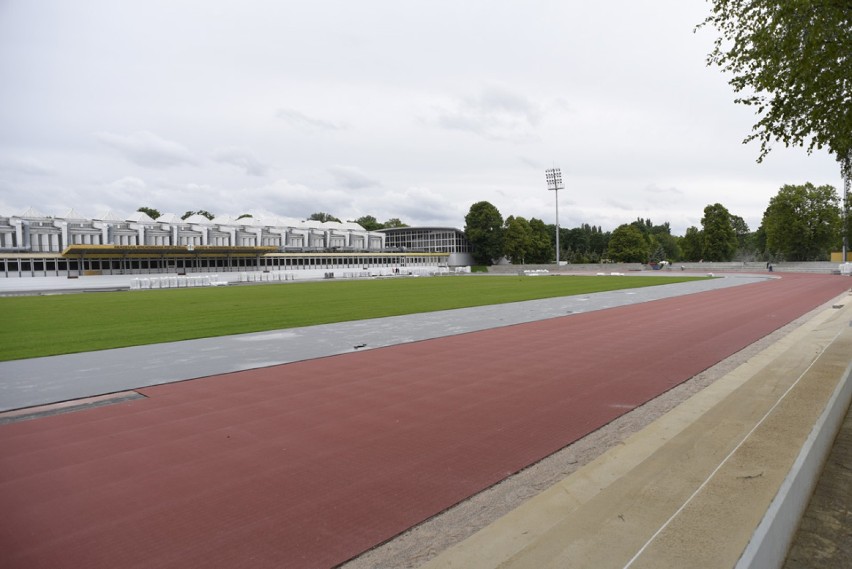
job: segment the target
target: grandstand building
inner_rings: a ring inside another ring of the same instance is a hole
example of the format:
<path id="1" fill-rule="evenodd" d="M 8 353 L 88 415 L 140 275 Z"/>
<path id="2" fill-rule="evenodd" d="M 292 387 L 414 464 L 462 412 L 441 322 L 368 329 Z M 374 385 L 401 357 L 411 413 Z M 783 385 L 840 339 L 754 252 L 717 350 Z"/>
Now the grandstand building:
<path id="1" fill-rule="evenodd" d="M 218 217 L 211 220 L 197 214 L 184 219 L 174 214 L 164 214 L 155 220 L 140 211 L 126 217 L 110 211 L 94 218 L 82 216 L 72 209 L 61 216 L 50 216 L 31 209 L 19 215 L 0 216 L 0 277 L 19 277 L 133 274 L 326 269 L 460 266 L 465 257 L 455 253 L 469 253 L 469 247 L 458 230 L 433 228 L 407 228 L 407 238 L 393 230 L 369 231 L 354 222 L 323 222 L 281 218 L 270 219 Z"/>
<path id="2" fill-rule="evenodd" d="M 437 227 L 405 227 L 377 230 L 385 235 L 386 247 L 404 250 L 438 252 L 448 254 L 448 266 L 468 266 L 473 264 L 472 251 L 469 243 L 463 232 L 455 228 Z"/>

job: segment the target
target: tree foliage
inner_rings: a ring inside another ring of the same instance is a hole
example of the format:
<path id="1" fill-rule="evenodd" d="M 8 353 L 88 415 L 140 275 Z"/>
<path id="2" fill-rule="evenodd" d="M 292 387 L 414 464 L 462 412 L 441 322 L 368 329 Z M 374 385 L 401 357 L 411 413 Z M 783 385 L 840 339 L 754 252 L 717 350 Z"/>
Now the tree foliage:
<path id="1" fill-rule="evenodd" d="M 766 235 L 766 247 L 772 254 L 791 261 L 809 261 L 826 259 L 832 247 L 837 244 L 841 225 L 841 214 L 838 197 L 835 188 L 827 185 L 816 187 L 809 182 L 804 185 L 784 185 L 772 199 L 763 216 L 762 225 Z"/>
<path id="2" fill-rule="evenodd" d="M 148 207 L 139 207 L 136 212 L 141 212 L 146 214 L 152 219 L 156 220 L 158 218 L 162 215 L 160 211 L 156 209 Z"/>
<path id="3" fill-rule="evenodd" d="M 331 221 L 336 222 L 340 222 L 340 219 L 328 213 L 322 212 L 317 212 L 312 214 L 307 219 L 310 220 L 324 222 Z"/>
<path id="4" fill-rule="evenodd" d="M 747 242 L 751 234 L 748 225 L 742 217 L 734 215 L 731 215 L 731 224 L 737 240 L 737 246 L 739 250 L 745 249 L 748 244 Z"/>
<path id="5" fill-rule="evenodd" d="M 713 12 L 701 26 L 712 26 L 720 33 L 708 58 L 708 65 L 715 65 L 731 75 L 730 84 L 739 96 L 735 101 L 756 108 L 758 120 L 746 142 L 757 139 L 761 142 L 760 162 L 769 151 L 774 140 L 789 146 L 807 146 L 808 151 L 825 147 L 840 161 L 847 179 L 852 163 L 852 3 L 848 0 L 712 0 Z"/>
<path id="6" fill-rule="evenodd" d="M 369 215 L 365 215 L 355 220 L 355 223 L 361 225 L 364 229 L 368 231 L 372 231 L 384 228 L 383 224 L 377 221 L 376 217 Z"/>
<path id="7" fill-rule="evenodd" d="M 486 265 L 492 264 L 494 260 L 499 259 L 503 254 L 503 217 L 495 206 L 485 200 L 473 204 L 465 218 L 465 228 L 464 232 L 472 248 L 472 256 L 477 264 Z"/>
<path id="8" fill-rule="evenodd" d="M 680 242 L 681 251 L 683 260 L 688 261 L 701 261 L 703 258 L 703 244 L 704 238 L 703 233 L 697 227 L 691 226 L 686 231 Z"/>
<path id="9" fill-rule="evenodd" d="M 722 204 L 716 203 L 705 207 L 704 216 L 701 221 L 703 232 L 703 247 L 702 255 L 704 260 L 711 261 L 728 261 L 732 260 L 737 249 L 737 239 L 730 212 Z"/>
<path id="10" fill-rule="evenodd" d="M 200 215 L 205 217 L 209 220 L 214 219 L 214 215 L 208 211 L 204 210 L 199 210 L 195 211 L 186 211 L 180 219 L 185 220 L 189 217 L 193 215 Z"/>
<path id="11" fill-rule="evenodd" d="M 651 246 L 649 258 L 649 263 L 659 263 L 662 261 L 666 260 L 666 253 L 664 247 L 658 243 L 656 243 Z"/>
<path id="12" fill-rule="evenodd" d="M 532 248 L 533 235 L 531 226 L 525 218 L 511 216 L 506 219 L 504 237 L 504 242 L 503 253 L 514 264 L 520 264 L 524 263 Z"/>
<path id="13" fill-rule="evenodd" d="M 527 258 L 528 263 L 542 264 L 551 262 L 554 258 L 554 248 L 551 242 L 550 233 L 547 226 L 542 220 L 535 218 L 531 218 L 529 224 L 531 231 L 531 243 Z"/>
<path id="14" fill-rule="evenodd" d="M 652 255 L 652 260 L 660 261 L 665 260 L 671 261 L 680 259 L 682 255 L 679 239 L 667 232 L 655 234 L 651 235 Z"/>
<path id="15" fill-rule="evenodd" d="M 634 262 L 644 263 L 648 261 L 649 253 L 649 244 L 642 232 L 635 224 L 625 224 L 620 226 L 613 231 L 609 241 L 607 255 L 612 260 L 618 262 Z"/>
<path id="16" fill-rule="evenodd" d="M 843 246 L 847 247 L 850 242 L 852 242 L 852 216 L 850 216 L 850 199 L 852 199 L 850 186 L 852 185 L 852 177 L 847 177 L 845 181 L 843 193 L 842 206 L 843 209 L 842 218 L 843 219 L 841 233 Z"/>
<path id="17" fill-rule="evenodd" d="M 387 228 L 399 228 L 410 227 L 398 218 L 392 218 L 383 223 L 379 222 L 373 215 L 365 215 L 355 220 L 355 222 L 362 226 L 366 231 L 372 231 Z"/>
<path id="18" fill-rule="evenodd" d="M 571 263 L 597 263 L 606 257 L 607 248 L 611 233 L 603 231 L 601 227 L 582 223 L 580 226 L 572 229 L 560 228 L 560 245 L 562 249 L 560 257 Z M 549 225 L 548 230 L 551 240 L 551 247 L 553 247 L 553 237 L 556 225 Z"/>
<path id="19" fill-rule="evenodd" d="M 398 218 L 391 218 L 384 222 L 383 227 L 386 228 L 399 228 L 410 227 L 404 223 Z"/>

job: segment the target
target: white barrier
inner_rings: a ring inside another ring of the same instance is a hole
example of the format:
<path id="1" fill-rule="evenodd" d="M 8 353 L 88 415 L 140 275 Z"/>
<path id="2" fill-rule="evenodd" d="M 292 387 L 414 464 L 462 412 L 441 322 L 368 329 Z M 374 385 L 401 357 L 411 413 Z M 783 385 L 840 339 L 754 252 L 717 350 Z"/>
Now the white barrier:
<path id="1" fill-rule="evenodd" d="M 471 272 L 471 267 L 456 267 L 452 269 L 445 267 L 377 267 L 360 270 L 332 271 L 325 272 L 300 270 L 294 271 L 241 271 L 234 280 L 240 283 L 266 283 L 292 281 L 303 279 L 333 278 L 354 279 L 401 277 L 436 276 L 455 274 L 466 274 Z M 225 286 L 229 284 L 227 280 L 220 280 L 218 274 L 189 275 L 169 275 L 133 278 L 130 283 L 130 290 L 139 290 Z"/>
<path id="2" fill-rule="evenodd" d="M 135 278 L 131 280 L 130 289 L 135 290 L 166 289 L 171 288 L 192 288 L 214 286 L 228 286 L 228 281 L 220 280 L 217 274 L 209 275 L 177 276 L 171 275 L 160 277 L 155 277 Z"/>
<path id="3" fill-rule="evenodd" d="M 295 280 L 295 276 L 294 273 L 287 271 L 271 271 L 265 272 L 255 271 L 253 272 L 241 272 L 239 275 L 239 282 L 243 283 L 258 282 L 274 282 Z"/>

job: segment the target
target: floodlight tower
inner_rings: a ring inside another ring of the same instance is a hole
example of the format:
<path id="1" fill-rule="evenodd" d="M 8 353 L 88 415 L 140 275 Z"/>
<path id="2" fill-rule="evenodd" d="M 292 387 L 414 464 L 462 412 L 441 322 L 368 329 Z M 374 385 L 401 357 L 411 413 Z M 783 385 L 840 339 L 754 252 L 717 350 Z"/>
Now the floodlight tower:
<path id="1" fill-rule="evenodd" d="M 556 224 L 556 264 L 559 268 L 560 260 L 559 231 L 558 202 L 558 191 L 564 188 L 561 175 L 561 169 L 556 168 L 546 170 L 546 178 L 548 189 L 555 192 L 556 198 L 555 202 Z"/>

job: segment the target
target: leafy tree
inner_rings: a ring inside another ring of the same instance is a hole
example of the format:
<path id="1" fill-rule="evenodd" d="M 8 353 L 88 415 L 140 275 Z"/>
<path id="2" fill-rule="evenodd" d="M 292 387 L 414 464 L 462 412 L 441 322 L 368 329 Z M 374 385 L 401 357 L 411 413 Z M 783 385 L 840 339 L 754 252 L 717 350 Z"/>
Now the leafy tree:
<path id="1" fill-rule="evenodd" d="M 506 221 L 505 225 L 504 240 L 504 255 L 508 257 L 513 264 L 523 264 L 532 249 L 533 234 L 529 223 L 524 217 L 516 217 L 510 216 Z"/>
<path id="2" fill-rule="evenodd" d="M 403 223 L 400 219 L 396 218 L 391 218 L 383 224 L 384 228 L 400 228 L 409 227 L 407 224 Z"/>
<path id="3" fill-rule="evenodd" d="M 340 222 L 340 220 L 334 216 L 328 213 L 321 212 L 317 212 L 310 215 L 308 219 L 309 220 L 324 222 L 331 221 L 336 222 Z"/>
<path id="4" fill-rule="evenodd" d="M 852 203 L 849 202 L 852 200 L 852 157 L 850 157 L 850 164 L 847 165 L 848 171 L 844 172 L 844 185 L 841 196 L 841 216 L 842 220 L 840 229 L 842 246 L 845 253 L 852 239 L 852 218 L 850 218 L 850 209 L 852 209 Z"/>
<path id="5" fill-rule="evenodd" d="M 651 238 L 653 250 L 661 249 L 662 252 L 657 260 L 681 260 L 682 254 L 678 239 L 667 232 L 663 233 L 660 233 L 652 234 Z"/>
<path id="6" fill-rule="evenodd" d="M 680 258 L 680 249 L 678 245 L 678 240 L 671 235 L 671 227 L 669 222 L 665 222 L 659 225 L 654 225 L 651 219 L 637 218 L 638 219 L 630 224 L 638 229 L 642 234 L 646 241 L 648 249 L 651 252 L 650 259 L 653 263 L 667 259 L 673 259 Z"/>
<path id="7" fill-rule="evenodd" d="M 561 228 L 560 235 L 560 244 L 564 251 L 561 257 L 572 263 L 591 263 L 598 262 L 606 255 L 607 247 L 610 236 L 609 232 L 604 233 L 600 227 L 587 224 L 581 224 L 580 226 L 572 229 Z M 551 240 L 551 248 L 554 244 L 553 237 L 556 226 L 550 223 L 547 227 Z"/>
<path id="8" fill-rule="evenodd" d="M 487 201 L 481 201 L 472 205 L 468 213 L 465 217 L 465 234 L 472 248 L 472 255 L 477 264 L 488 265 L 503 255 L 503 218 L 497 208 Z"/>
<path id="9" fill-rule="evenodd" d="M 737 241 L 737 246 L 739 250 L 744 250 L 748 244 L 747 242 L 751 234 L 748 226 L 744 219 L 739 216 L 731 215 L 731 222 Z"/>
<path id="10" fill-rule="evenodd" d="M 682 253 L 682 258 L 687 261 L 699 261 L 703 259 L 703 248 L 704 238 L 703 233 L 696 227 L 692 226 L 687 229 L 685 235 L 680 241 L 680 246 Z"/>
<path id="11" fill-rule="evenodd" d="M 733 76 L 729 82 L 736 93 L 744 93 L 736 101 L 756 108 L 759 119 L 746 141 L 761 140 L 760 160 L 770 151 L 772 140 L 795 146 L 808 145 L 808 150 L 825 147 L 841 161 L 852 160 L 852 37 L 852 4 L 847 0 L 713 0 L 713 14 L 700 26 L 713 25 L 720 34 L 708 59 L 708 65 L 715 65 Z"/>
<path id="12" fill-rule="evenodd" d="M 650 235 L 653 227 L 653 223 L 650 219 L 636 218 L 638 219 L 630 224 L 636 227 L 645 236 Z"/>
<path id="13" fill-rule="evenodd" d="M 771 143 L 776 140 L 787 146 L 807 146 L 807 150 L 826 148 L 839 162 L 844 184 L 842 195 L 845 226 L 842 236 L 844 252 L 850 240 L 849 201 L 852 184 L 852 3 L 848 0 L 713 0 L 713 12 L 700 26 L 713 26 L 720 34 L 707 61 L 733 76 L 729 82 L 736 93 L 743 93 L 735 101 L 756 108 L 759 119 L 745 141 L 761 140 L 760 162 L 771 149 Z"/>
<path id="14" fill-rule="evenodd" d="M 560 260 L 564 260 L 567 256 L 566 254 L 570 246 L 570 238 L 571 230 L 566 227 L 560 226 L 559 230 Z M 553 230 L 552 234 L 554 239 L 553 246 L 556 251 L 555 245 L 556 225 L 552 224 Z"/>
<path id="15" fill-rule="evenodd" d="M 369 231 L 373 231 L 379 229 L 381 229 L 385 226 L 381 223 L 373 216 L 369 215 L 365 215 L 355 220 L 355 222 L 362 226 L 365 230 Z"/>
<path id="16" fill-rule="evenodd" d="M 766 231 L 762 224 L 751 236 L 751 241 L 756 252 L 763 254 L 765 260 L 769 260 L 770 256 L 766 246 Z"/>
<path id="17" fill-rule="evenodd" d="M 253 218 L 253 215 L 251 214 L 245 213 L 240 215 L 236 218 L 237 220 L 245 218 Z"/>
<path id="18" fill-rule="evenodd" d="M 603 232 L 602 227 L 598 226 L 596 227 L 592 226 L 590 229 L 590 239 L 589 262 L 599 262 L 604 256 L 608 248 L 608 245 L 611 238 L 611 232 Z"/>
<path id="19" fill-rule="evenodd" d="M 136 210 L 139 212 L 145 213 L 147 215 L 152 219 L 157 219 L 162 215 L 160 211 L 156 209 L 148 207 L 141 207 Z"/>
<path id="20" fill-rule="evenodd" d="M 208 211 L 204 210 L 199 210 L 197 211 L 189 211 L 185 212 L 181 219 L 184 220 L 193 215 L 201 215 L 205 217 L 210 220 L 214 219 L 214 215 Z"/>
<path id="21" fill-rule="evenodd" d="M 590 249 L 591 233 L 588 229 L 588 225 L 585 224 L 578 227 L 566 230 L 560 234 L 560 244 L 570 254 L 563 256 L 571 262 L 582 262 L 588 254 Z"/>
<path id="22" fill-rule="evenodd" d="M 766 235 L 766 246 L 771 253 L 792 261 L 808 261 L 828 258 L 830 250 L 837 242 L 841 226 L 841 213 L 835 188 L 827 185 L 816 187 L 809 182 L 804 185 L 784 185 L 771 200 L 762 220 L 762 226 Z"/>
<path id="23" fill-rule="evenodd" d="M 841 231 L 842 239 L 842 246 L 845 252 L 852 238 L 852 217 L 850 217 L 850 199 L 852 199 L 852 189 L 850 189 L 850 185 L 852 185 L 852 176 L 845 178 L 844 185 L 844 191 L 842 219 L 843 219 Z"/>
<path id="24" fill-rule="evenodd" d="M 650 231 L 651 235 L 659 236 L 660 235 L 671 235 L 671 227 L 669 222 L 664 222 L 663 224 L 659 225 L 652 226 Z"/>
<path id="25" fill-rule="evenodd" d="M 716 203 L 705 207 L 704 216 L 701 221 L 703 229 L 703 259 L 710 261 L 731 261 L 737 249 L 737 240 L 730 213 L 723 205 Z"/>
<path id="26" fill-rule="evenodd" d="M 665 250 L 660 244 L 656 244 L 656 245 L 652 247 L 649 259 L 650 263 L 658 263 L 666 259 L 666 255 Z"/>
<path id="27" fill-rule="evenodd" d="M 614 230 L 609 241 L 607 256 L 614 261 L 619 262 L 636 262 L 643 263 L 648 260 L 649 250 L 648 244 L 641 230 L 635 224 L 624 224 Z"/>
<path id="28" fill-rule="evenodd" d="M 541 220 L 536 218 L 531 218 L 529 224 L 532 234 L 530 249 L 526 262 L 538 264 L 550 263 L 554 258 L 554 249 L 550 239 L 550 234 L 545 223 Z"/>
<path id="29" fill-rule="evenodd" d="M 752 261 L 759 258 L 764 248 L 758 246 L 755 232 L 751 232 L 747 224 L 743 218 L 739 216 L 731 215 L 731 222 L 735 232 L 737 241 L 737 250 L 735 255 L 735 259 L 745 261 Z"/>

